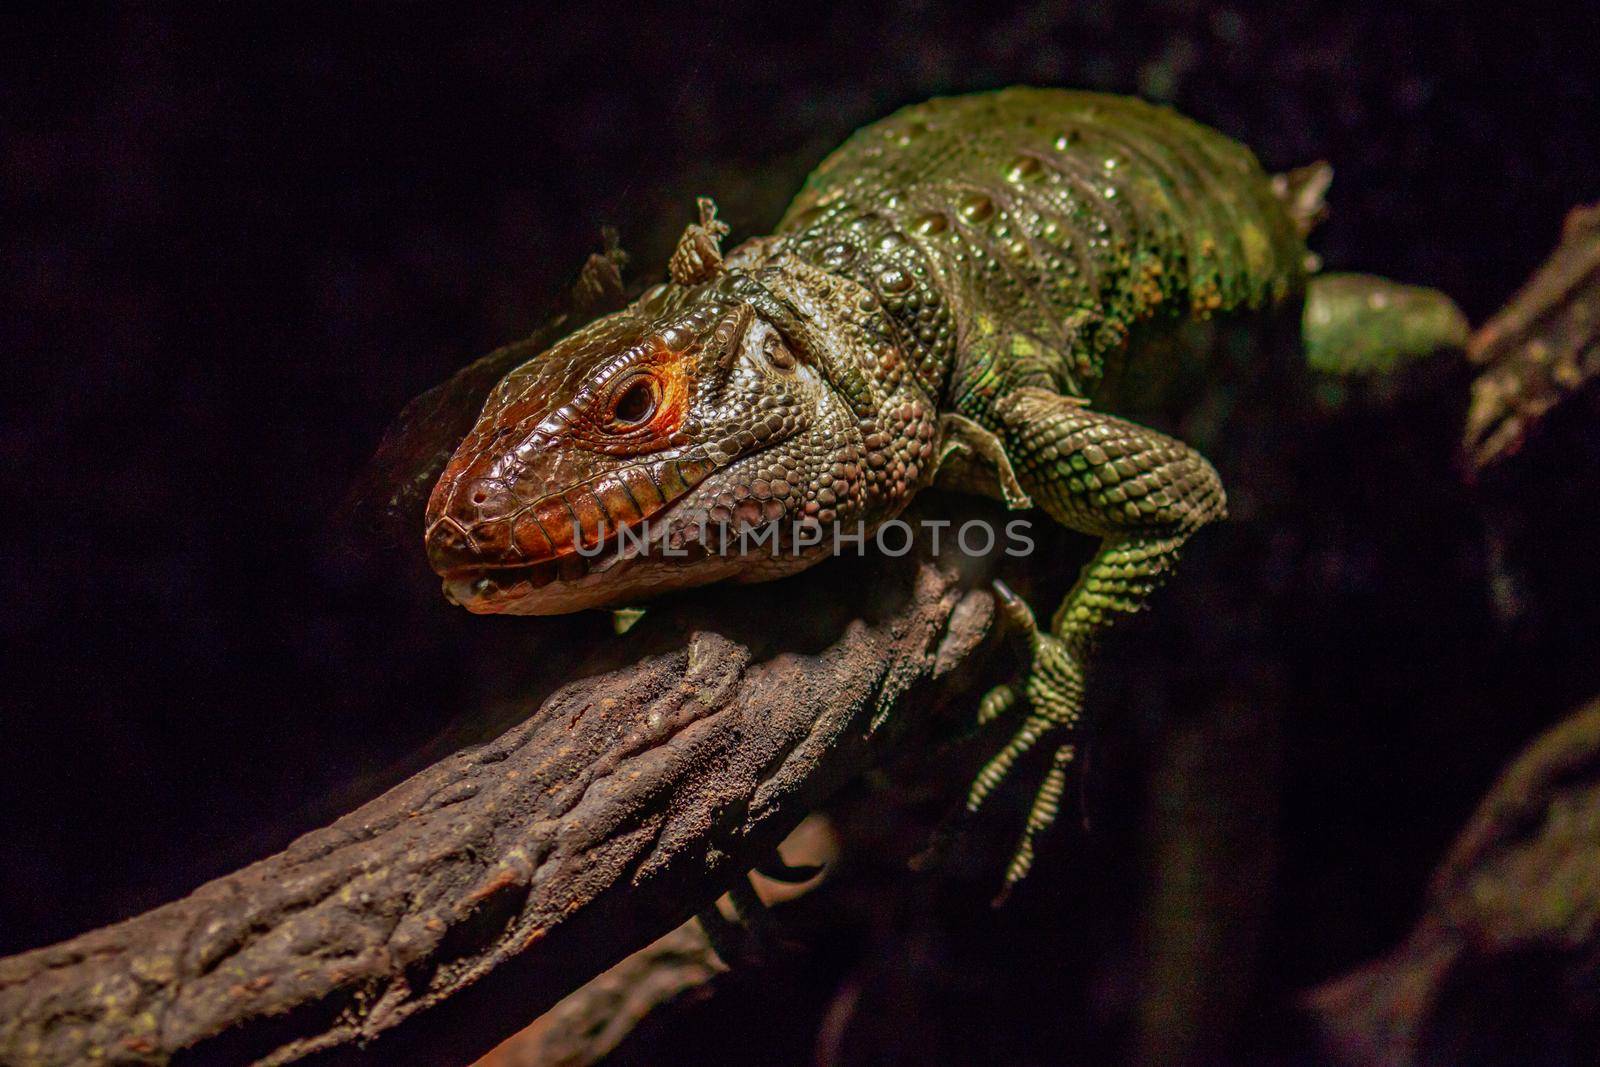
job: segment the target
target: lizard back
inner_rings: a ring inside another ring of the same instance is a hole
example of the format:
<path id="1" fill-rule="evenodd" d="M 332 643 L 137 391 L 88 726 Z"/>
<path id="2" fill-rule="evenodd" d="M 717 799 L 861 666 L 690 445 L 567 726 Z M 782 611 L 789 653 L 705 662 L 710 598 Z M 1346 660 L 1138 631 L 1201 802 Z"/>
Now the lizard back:
<path id="1" fill-rule="evenodd" d="M 1067 90 L 1015 88 L 991 93 L 931 100 L 861 129 L 816 168 L 776 231 L 797 253 L 828 271 L 846 274 L 874 289 L 898 324 L 925 385 L 948 404 L 982 420 L 993 396 L 1024 384 L 1091 398 L 1138 323 L 1159 318 L 1182 321 L 1282 302 L 1303 292 L 1305 251 L 1292 218 L 1252 153 L 1234 140 L 1164 108 L 1131 98 Z M 1004 344 L 974 343 L 998 335 Z"/>

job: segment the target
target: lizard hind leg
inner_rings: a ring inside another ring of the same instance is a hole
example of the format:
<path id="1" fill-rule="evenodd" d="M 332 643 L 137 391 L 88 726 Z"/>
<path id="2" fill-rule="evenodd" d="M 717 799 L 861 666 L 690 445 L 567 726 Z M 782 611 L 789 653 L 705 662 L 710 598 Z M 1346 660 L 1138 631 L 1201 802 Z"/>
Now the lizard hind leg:
<path id="1" fill-rule="evenodd" d="M 1119 618 L 1138 612 L 1174 569 L 1181 546 L 1197 528 L 1224 515 L 1225 499 L 1218 473 L 1194 449 L 1164 434 L 1084 407 L 1080 401 L 1032 387 L 1017 390 L 997 405 L 1006 451 L 1024 488 L 1054 520 L 1070 528 L 1101 537 L 1101 543 L 1056 612 L 1048 632 L 1038 627 L 1028 606 L 1003 586 L 998 587 L 1005 615 L 1028 635 L 1033 659 L 1019 684 L 1000 686 L 983 697 L 979 722 L 988 722 L 1020 702 L 1027 705 L 1027 714 L 1007 745 L 980 770 L 968 794 L 967 809 L 974 812 L 1008 776 L 1021 756 L 1048 736 L 1058 739 L 1050 768 L 1036 793 L 1023 833 L 1006 875 L 1006 893 L 1028 874 L 1036 840 L 1055 820 L 1074 751 L 1073 734 L 1081 719 L 1088 663 L 1097 639 Z"/>

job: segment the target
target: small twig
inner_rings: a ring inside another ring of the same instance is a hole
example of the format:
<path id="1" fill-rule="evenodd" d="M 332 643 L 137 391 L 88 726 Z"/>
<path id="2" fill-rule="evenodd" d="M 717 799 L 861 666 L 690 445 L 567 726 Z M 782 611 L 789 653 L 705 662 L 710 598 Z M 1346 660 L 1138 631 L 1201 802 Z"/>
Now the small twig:
<path id="1" fill-rule="evenodd" d="M 1463 445 L 1472 466 L 1480 471 L 1519 450 L 1533 427 L 1558 403 L 1600 372 L 1600 204 L 1574 208 L 1566 217 L 1559 246 L 1509 303 L 1474 334 L 1468 344 L 1469 360 L 1484 368 L 1474 383 Z"/>

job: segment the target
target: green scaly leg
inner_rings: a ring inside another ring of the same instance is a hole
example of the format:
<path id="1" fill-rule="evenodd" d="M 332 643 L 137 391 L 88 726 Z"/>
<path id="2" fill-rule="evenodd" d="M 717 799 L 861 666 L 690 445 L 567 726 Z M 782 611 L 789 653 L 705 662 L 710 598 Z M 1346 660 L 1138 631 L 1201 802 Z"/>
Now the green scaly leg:
<path id="1" fill-rule="evenodd" d="M 1070 736 L 1081 719 L 1087 664 L 1097 638 L 1119 618 L 1137 612 L 1171 573 L 1182 545 L 1197 528 L 1225 514 L 1225 499 L 1219 476 L 1205 459 L 1184 443 L 1131 422 L 1087 409 L 1081 400 L 1034 388 L 1022 388 L 996 404 L 1005 450 L 1024 488 L 1053 519 L 1074 530 L 1101 537 L 1101 544 L 1056 612 L 1049 631 L 1040 630 L 1028 605 L 1000 586 L 1002 611 L 1029 639 L 1033 661 L 1020 684 L 995 687 L 980 702 L 979 721 L 986 724 L 1024 700 L 1028 713 L 1008 744 L 981 769 L 968 794 L 967 809 L 974 812 L 1007 777 L 1020 758 L 1044 738 L 1065 735 L 1037 792 L 1018 846 L 1006 874 L 1006 893 L 1027 874 L 1034 856 L 1035 839 L 1055 821 L 1075 748 Z"/>

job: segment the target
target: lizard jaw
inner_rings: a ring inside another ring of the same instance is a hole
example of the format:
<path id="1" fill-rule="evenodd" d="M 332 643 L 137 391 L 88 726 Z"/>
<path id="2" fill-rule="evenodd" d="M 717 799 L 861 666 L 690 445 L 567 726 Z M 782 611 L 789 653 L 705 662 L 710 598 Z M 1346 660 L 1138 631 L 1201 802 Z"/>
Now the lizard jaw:
<path id="1" fill-rule="evenodd" d="M 477 614 L 558 615 L 593 608 L 616 607 L 633 604 L 679 590 L 730 579 L 744 581 L 778 577 L 814 562 L 810 557 L 782 560 L 753 572 L 748 562 L 737 556 L 718 556 L 697 542 L 686 543 L 681 553 L 667 560 L 659 556 L 608 557 L 605 565 L 588 569 L 586 560 L 553 566 L 551 562 L 530 567 L 495 568 L 449 576 L 444 581 L 445 597 Z"/>
<path id="2" fill-rule="evenodd" d="M 586 546 L 543 561 L 474 562 L 443 571 L 445 598 L 478 614 L 551 615 L 634 604 L 671 592 L 721 581 L 765 581 L 805 569 L 827 552 L 820 540 L 803 552 L 792 545 L 780 553 L 771 538 L 781 537 L 796 519 L 781 507 L 759 516 L 736 515 L 724 526 L 715 517 L 718 488 L 712 480 L 653 515 L 640 530 L 607 538 L 603 545 Z M 741 538 L 752 535 L 750 554 L 746 554 Z"/>
<path id="3" fill-rule="evenodd" d="M 479 479 L 464 475 L 442 480 L 431 501 L 426 540 L 430 561 L 443 580 L 445 599 L 476 613 L 554 614 L 593 605 L 606 594 L 604 576 L 629 562 L 623 531 L 633 531 L 636 551 L 638 526 L 649 534 L 716 468 L 707 459 L 668 459 L 630 466 L 591 478 L 560 492 L 547 494 L 504 515 L 503 492 L 492 494 Z"/>
<path id="4" fill-rule="evenodd" d="M 574 553 L 533 564 L 460 568 L 443 576 L 444 595 L 451 602 L 478 614 L 561 614 L 589 607 L 602 607 L 628 597 L 633 591 L 657 591 L 662 588 L 660 578 L 631 574 L 634 570 L 657 571 L 669 569 L 659 565 L 652 567 L 650 558 L 606 551 L 590 558 Z M 701 565 L 711 561 L 703 547 L 691 542 L 673 562 Z"/>
<path id="5" fill-rule="evenodd" d="M 614 606 L 735 575 L 740 570 L 738 559 L 719 556 L 697 534 L 708 526 L 707 508 L 693 485 L 641 521 L 619 530 L 581 529 L 555 555 L 542 559 L 467 559 L 455 566 L 441 569 L 444 594 L 448 601 L 478 614 L 550 615 Z M 696 483 L 704 476 L 697 470 L 691 475 Z"/>

